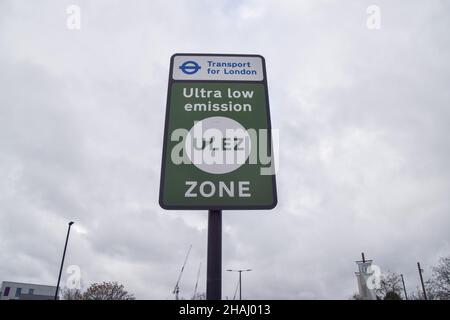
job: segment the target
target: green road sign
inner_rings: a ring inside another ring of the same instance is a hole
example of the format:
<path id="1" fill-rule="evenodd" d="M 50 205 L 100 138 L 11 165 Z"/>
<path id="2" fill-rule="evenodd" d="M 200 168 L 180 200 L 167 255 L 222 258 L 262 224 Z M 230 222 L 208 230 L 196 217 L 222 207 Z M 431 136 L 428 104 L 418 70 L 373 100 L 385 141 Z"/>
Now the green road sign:
<path id="1" fill-rule="evenodd" d="M 273 209 L 277 203 L 274 157 L 272 153 L 272 134 L 270 119 L 267 83 L 264 57 L 256 55 L 195 54 L 176 54 L 171 57 L 167 102 L 159 203 L 164 209 Z"/>

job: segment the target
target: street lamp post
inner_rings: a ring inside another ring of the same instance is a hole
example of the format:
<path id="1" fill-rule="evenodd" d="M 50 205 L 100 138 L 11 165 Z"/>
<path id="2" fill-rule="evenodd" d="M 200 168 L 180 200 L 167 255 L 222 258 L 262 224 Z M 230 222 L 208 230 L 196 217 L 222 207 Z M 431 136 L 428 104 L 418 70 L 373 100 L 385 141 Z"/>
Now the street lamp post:
<path id="1" fill-rule="evenodd" d="M 62 259 L 59 274 L 54 299 L 55 301 L 56 299 L 57 301 L 60 282 L 61 277 L 63 268 L 66 251 L 69 237 L 71 226 L 75 223 L 72 221 L 71 220 L 68 224 L 68 229 L 65 244 Z"/>
<path id="2" fill-rule="evenodd" d="M 402 280 L 403 287 L 405 298 L 405 300 L 408 300 L 407 292 L 406 290 L 404 278 L 402 273 L 400 276 L 401 276 L 401 280 Z"/>
<path id="3" fill-rule="evenodd" d="M 248 272 L 253 270 L 251 269 L 239 269 L 235 270 L 231 269 L 226 270 L 229 272 L 239 272 L 239 300 L 242 300 L 242 280 L 241 276 L 242 272 Z"/>
<path id="4" fill-rule="evenodd" d="M 424 283 L 422 274 L 423 270 L 421 267 L 419 262 L 417 262 L 418 269 L 420 277 L 421 285 L 422 285 L 423 295 L 425 300 L 429 300 L 428 299 Z"/>

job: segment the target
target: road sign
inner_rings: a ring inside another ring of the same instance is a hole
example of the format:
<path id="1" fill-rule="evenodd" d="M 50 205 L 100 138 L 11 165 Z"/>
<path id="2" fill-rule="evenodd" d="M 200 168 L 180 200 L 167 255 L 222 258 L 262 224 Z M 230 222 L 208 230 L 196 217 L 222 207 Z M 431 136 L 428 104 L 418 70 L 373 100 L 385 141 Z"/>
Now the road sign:
<path id="1" fill-rule="evenodd" d="M 166 113 L 159 202 L 162 208 L 179 210 L 188 209 L 270 209 L 276 206 L 277 198 L 272 147 L 272 141 L 266 73 L 264 57 L 257 55 L 202 54 L 176 54 L 171 57 Z"/>

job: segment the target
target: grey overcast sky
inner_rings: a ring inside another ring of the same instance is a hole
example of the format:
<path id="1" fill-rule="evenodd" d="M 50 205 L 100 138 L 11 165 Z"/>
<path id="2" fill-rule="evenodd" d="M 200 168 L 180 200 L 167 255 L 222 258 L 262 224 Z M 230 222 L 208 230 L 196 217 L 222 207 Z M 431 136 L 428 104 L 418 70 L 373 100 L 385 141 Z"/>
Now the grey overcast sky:
<path id="1" fill-rule="evenodd" d="M 119 281 L 139 299 L 173 299 L 172 291 L 189 244 L 194 245 L 181 284 L 180 295 L 189 298 L 193 293 L 198 266 L 202 263 L 199 291 L 205 291 L 207 213 L 199 211 L 164 211 L 157 205 L 169 60 L 175 52 L 256 53 L 266 57 L 273 128 L 280 129 L 279 171 L 277 176 L 279 203 L 274 211 L 224 212 L 223 268 L 253 268 L 243 276 L 243 297 L 251 299 L 346 299 L 358 290 L 354 273 L 362 251 L 385 271 L 404 273 L 408 291 L 415 291 L 419 283 L 416 262 L 422 262 L 427 279 L 439 257 L 450 254 L 450 35 L 450 2 L 444 0 L 248 1 L 40 0 L 0 0 L 0 280 L 56 284 L 68 220 L 76 220 L 65 264 L 80 266 L 83 286 L 100 281 Z M 68 30 L 66 8 L 73 3 L 81 8 L 81 30 Z M 381 30 L 367 29 L 367 6 L 375 4 L 381 9 Z M 233 297 L 237 275 L 223 272 L 223 297 Z M 63 273 L 63 286 L 69 274 Z"/>

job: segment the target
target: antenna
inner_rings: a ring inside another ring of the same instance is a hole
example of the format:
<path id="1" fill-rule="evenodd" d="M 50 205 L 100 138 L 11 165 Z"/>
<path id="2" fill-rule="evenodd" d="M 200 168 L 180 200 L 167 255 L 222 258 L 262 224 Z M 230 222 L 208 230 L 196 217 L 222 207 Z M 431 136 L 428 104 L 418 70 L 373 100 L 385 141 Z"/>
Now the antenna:
<path id="1" fill-rule="evenodd" d="M 201 267 L 201 263 L 200 261 L 197 277 L 196 284 L 195 286 L 193 298 L 195 299 L 197 292 L 198 285 L 200 274 Z"/>
<path id="2" fill-rule="evenodd" d="M 176 283 L 173 292 L 174 295 L 175 293 L 175 299 L 178 300 L 179 300 L 179 286 L 181 278 L 183 272 L 189 256 L 192 246 L 192 244 L 191 244 L 186 255 L 186 256 L 185 260 L 181 269 Z"/>

